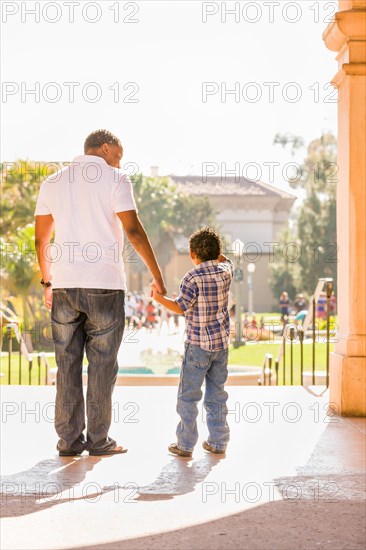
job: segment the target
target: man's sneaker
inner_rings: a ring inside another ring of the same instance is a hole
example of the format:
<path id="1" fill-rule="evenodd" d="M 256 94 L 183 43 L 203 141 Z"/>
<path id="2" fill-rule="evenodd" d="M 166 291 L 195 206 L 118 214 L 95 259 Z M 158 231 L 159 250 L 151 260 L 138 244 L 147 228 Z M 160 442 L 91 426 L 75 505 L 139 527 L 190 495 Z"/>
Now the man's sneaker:
<path id="1" fill-rule="evenodd" d="M 204 450 L 205 450 L 214 454 L 225 454 L 226 450 L 224 449 L 218 449 L 209 444 L 207 441 L 204 441 L 202 445 Z"/>
<path id="2" fill-rule="evenodd" d="M 186 451 L 179 448 L 176 443 L 172 443 L 168 448 L 169 451 L 173 454 L 177 455 L 181 457 L 192 457 L 192 451 Z"/>

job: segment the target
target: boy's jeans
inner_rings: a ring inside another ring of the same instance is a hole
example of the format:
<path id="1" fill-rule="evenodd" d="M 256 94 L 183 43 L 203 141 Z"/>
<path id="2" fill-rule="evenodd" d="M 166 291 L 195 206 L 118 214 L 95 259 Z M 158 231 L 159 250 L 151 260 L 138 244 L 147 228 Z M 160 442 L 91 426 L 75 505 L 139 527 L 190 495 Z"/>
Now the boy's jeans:
<path id="1" fill-rule="evenodd" d="M 229 439 L 230 431 L 226 420 L 227 414 L 227 399 L 228 395 L 224 388 L 228 373 L 227 365 L 228 361 L 228 349 L 217 351 L 206 351 L 198 346 L 186 343 L 178 392 L 177 411 L 181 418 L 176 430 L 178 447 L 187 451 L 192 451 L 198 439 L 197 422 L 198 408 L 197 406 L 202 397 L 201 385 L 206 381 L 204 404 L 207 414 L 207 423 L 209 434 L 208 443 L 219 450 L 225 450 Z"/>
<path id="2" fill-rule="evenodd" d="M 57 385 L 55 419 L 55 429 L 60 439 L 57 446 L 58 451 L 72 450 L 80 453 L 85 449 L 96 451 L 102 451 L 112 449 L 116 446 L 116 442 L 108 436 L 111 420 L 112 394 L 118 371 L 117 354 L 122 340 L 125 323 L 124 308 L 124 290 L 89 289 L 53 289 L 52 317 L 52 328 L 57 367 Z M 86 401 L 87 423 L 87 439 L 85 440 L 83 432 L 85 428 L 85 410 L 82 379 L 84 348 L 88 361 L 88 381 Z"/>

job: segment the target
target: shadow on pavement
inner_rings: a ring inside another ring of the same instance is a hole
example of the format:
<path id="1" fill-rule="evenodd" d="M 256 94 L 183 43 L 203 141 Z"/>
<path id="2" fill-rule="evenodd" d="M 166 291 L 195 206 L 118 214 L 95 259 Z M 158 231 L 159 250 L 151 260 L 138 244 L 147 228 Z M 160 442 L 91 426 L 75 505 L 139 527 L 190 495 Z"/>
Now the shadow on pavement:
<path id="1" fill-rule="evenodd" d="M 175 496 L 186 494 L 194 491 L 196 485 L 202 482 L 208 476 L 211 471 L 225 456 L 216 456 L 207 454 L 202 459 L 194 461 L 191 459 L 184 459 L 176 457 L 164 466 L 156 480 L 150 485 L 139 488 L 138 497 L 134 500 L 143 501 L 167 500 L 171 499 Z"/>
<path id="2" fill-rule="evenodd" d="M 84 480 L 87 473 L 91 471 L 101 458 L 85 456 L 79 457 L 57 457 L 40 461 L 31 468 L 25 471 L 1 477 L 1 517 L 16 517 L 36 512 L 73 500 L 78 500 L 79 497 L 71 497 L 74 487 L 78 485 Z M 88 493 L 88 499 L 94 496 Z"/>

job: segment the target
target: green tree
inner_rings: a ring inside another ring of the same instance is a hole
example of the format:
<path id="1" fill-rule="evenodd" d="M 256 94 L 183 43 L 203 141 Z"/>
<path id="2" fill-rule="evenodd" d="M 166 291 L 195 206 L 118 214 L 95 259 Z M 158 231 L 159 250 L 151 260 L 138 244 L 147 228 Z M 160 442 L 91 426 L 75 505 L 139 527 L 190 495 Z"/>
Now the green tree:
<path id="1" fill-rule="evenodd" d="M 302 137 L 294 135 L 290 133 L 283 134 L 277 133 L 274 138 L 273 144 L 278 144 L 285 148 L 290 146 L 290 152 L 293 157 L 297 150 L 304 147 L 304 141 Z"/>
<path id="2" fill-rule="evenodd" d="M 290 299 L 293 300 L 298 291 L 299 279 L 299 267 L 298 262 L 294 261 L 296 256 L 292 256 L 290 251 L 286 256 L 283 252 L 284 248 L 282 247 L 274 247 L 274 260 L 270 267 L 271 276 L 270 277 L 270 284 L 274 297 L 278 300 L 282 292 L 285 291 L 289 294 Z M 290 234 L 289 230 L 287 228 L 279 238 L 281 244 L 285 243 L 289 244 L 294 242 L 298 245 Z"/>
<path id="3" fill-rule="evenodd" d="M 33 219 L 36 202 L 40 185 L 44 179 L 55 171 L 57 167 L 54 163 L 48 164 L 41 162 L 34 162 L 23 160 L 19 160 L 14 163 L 5 163 L 0 165 L 1 173 L 1 213 L 3 229 L 3 235 L 8 236 L 14 236 L 22 228 Z"/>
<path id="4" fill-rule="evenodd" d="M 8 279 L 8 287 L 11 292 L 21 297 L 23 321 L 28 331 L 31 325 L 33 325 L 36 319 L 36 314 L 30 298 L 30 290 L 35 279 L 37 271 L 35 250 L 34 243 L 34 224 L 28 224 L 18 231 L 18 235 L 12 236 L 8 241 L 1 237 L 1 246 L 2 266 L 6 271 Z M 30 323 L 30 317 L 30 313 L 32 318 L 32 323 Z"/>
<path id="5" fill-rule="evenodd" d="M 312 141 L 307 148 L 307 153 L 301 167 L 301 178 L 290 182 L 291 186 L 302 190 L 303 200 L 298 210 L 297 221 L 293 236 L 291 240 L 296 242 L 301 253 L 298 260 L 298 266 L 291 268 L 282 258 L 277 258 L 272 267 L 271 284 L 273 291 L 277 290 L 281 278 L 285 280 L 291 274 L 293 284 L 297 291 L 312 294 L 319 278 L 324 277 L 333 277 L 336 287 L 337 281 L 337 242 L 336 211 L 337 163 L 337 142 L 335 136 L 330 133 L 325 133 L 319 138 Z M 277 143 L 284 145 L 285 137 L 281 140 L 277 134 Z M 294 139 L 287 143 L 293 147 Z"/>
<path id="6" fill-rule="evenodd" d="M 39 189 L 42 181 L 58 168 L 54 163 L 33 162 L 20 159 L 14 163 L 5 163 L 1 165 L 1 213 L 3 232 L 1 242 L 2 270 L 1 274 L 3 289 L 7 289 L 10 298 L 17 312 L 23 319 L 24 324 L 27 330 L 31 330 L 36 322 L 48 322 L 49 314 L 43 304 L 42 290 L 39 284 L 39 275 L 34 246 L 34 212 Z"/>

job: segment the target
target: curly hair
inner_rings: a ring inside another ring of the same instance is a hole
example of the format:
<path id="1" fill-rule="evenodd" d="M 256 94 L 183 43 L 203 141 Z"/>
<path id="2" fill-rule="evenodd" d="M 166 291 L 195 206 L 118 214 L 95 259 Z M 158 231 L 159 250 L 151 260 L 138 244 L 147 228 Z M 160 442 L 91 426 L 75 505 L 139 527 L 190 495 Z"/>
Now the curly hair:
<path id="1" fill-rule="evenodd" d="M 109 131 L 104 129 L 99 129 L 89 134 L 85 141 L 84 146 L 84 152 L 90 149 L 95 149 L 100 147 L 106 143 L 110 145 L 116 145 L 121 147 L 121 141 L 113 134 Z"/>
<path id="2" fill-rule="evenodd" d="M 220 256 L 222 249 L 222 243 L 220 235 L 213 229 L 208 227 L 204 227 L 194 232 L 190 237 L 189 242 L 190 250 L 195 253 L 198 258 L 203 262 L 211 260 L 216 260 Z"/>

